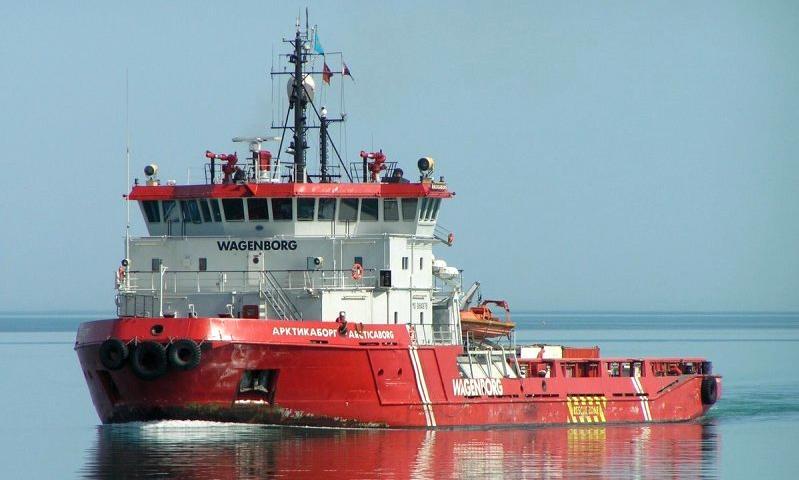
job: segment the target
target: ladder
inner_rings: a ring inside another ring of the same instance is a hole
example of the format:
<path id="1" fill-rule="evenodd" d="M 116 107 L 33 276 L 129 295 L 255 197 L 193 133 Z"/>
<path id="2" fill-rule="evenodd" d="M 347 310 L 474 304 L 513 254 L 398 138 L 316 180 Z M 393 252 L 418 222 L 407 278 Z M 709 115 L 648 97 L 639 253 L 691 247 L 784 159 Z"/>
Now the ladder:
<path id="1" fill-rule="evenodd" d="M 288 297 L 271 272 L 262 272 L 262 280 L 259 290 L 260 296 L 268 301 L 270 306 L 275 314 L 282 320 L 291 320 L 296 321 L 301 320 L 302 317 L 299 311 Z"/>

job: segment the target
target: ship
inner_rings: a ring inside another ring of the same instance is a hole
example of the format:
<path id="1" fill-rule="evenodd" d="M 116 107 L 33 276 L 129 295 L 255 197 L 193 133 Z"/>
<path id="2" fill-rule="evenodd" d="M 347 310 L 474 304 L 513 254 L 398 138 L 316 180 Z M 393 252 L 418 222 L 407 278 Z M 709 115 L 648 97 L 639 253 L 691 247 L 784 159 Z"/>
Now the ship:
<path id="1" fill-rule="evenodd" d="M 599 347 L 517 343 L 510 307 L 505 300 L 483 300 L 479 281 L 465 288 L 462 269 L 448 264 L 439 251 L 455 247 L 455 235 L 437 222 L 442 207 L 455 197 L 431 156 L 422 154 L 414 161 L 419 176 L 408 174 L 382 150 L 361 152 L 349 165 L 329 132 L 348 120 L 344 111 L 332 116 L 317 94 L 326 83 L 352 76 L 342 56 L 322 50 L 316 29 L 305 21 L 284 42 L 287 52 L 279 57 L 286 67 L 271 70 L 272 81 L 285 86 L 286 113 L 269 126 L 278 134 L 232 138 L 249 152 L 240 161 L 237 153 L 203 152 L 203 182 L 183 185 L 161 178 L 156 164 L 147 165 L 126 196 L 127 204 L 139 208 L 148 234 L 140 236 L 125 235 L 124 257 L 115 269 L 116 318 L 81 323 L 74 344 L 95 409 L 103 423 L 175 419 L 309 426 L 414 428 L 689 421 L 703 416 L 721 396 L 721 378 L 706 358 L 601 357 Z M 319 162 L 308 161 L 315 151 Z"/>

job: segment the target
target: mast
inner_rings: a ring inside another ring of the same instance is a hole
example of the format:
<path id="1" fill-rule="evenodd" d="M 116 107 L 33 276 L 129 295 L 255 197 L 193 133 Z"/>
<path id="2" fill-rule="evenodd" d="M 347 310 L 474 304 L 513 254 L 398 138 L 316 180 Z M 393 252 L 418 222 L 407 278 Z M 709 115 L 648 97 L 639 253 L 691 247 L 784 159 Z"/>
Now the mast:
<path id="1" fill-rule="evenodd" d="M 293 144 L 294 166 L 294 181 L 298 183 L 305 183 L 306 168 L 305 151 L 308 147 L 306 141 L 306 122 L 305 112 L 307 105 L 308 97 L 304 85 L 303 64 L 306 60 L 303 50 L 304 42 L 301 36 L 299 20 L 298 18 L 294 46 L 294 53 L 290 58 L 290 62 L 294 63 L 293 90 L 291 102 L 294 108 L 294 127 Z"/>
<path id="2" fill-rule="evenodd" d="M 289 63 L 293 63 L 295 68 L 276 72 L 273 66 L 271 74 L 273 79 L 277 76 L 286 75 L 290 77 L 286 84 L 289 103 L 283 122 L 279 125 L 272 124 L 271 129 L 282 131 L 277 160 L 279 166 L 282 151 L 293 157 L 293 173 L 287 176 L 291 182 L 302 183 L 307 182 L 309 176 L 307 167 L 308 131 L 312 129 L 320 129 L 319 146 L 321 173 L 310 177 L 319 177 L 321 183 L 328 183 L 342 176 L 331 172 L 333 168 L 330 161 L 331 147 L 341 169 L 351 182 L 353 177 L 345 164 L 329 132 L 330 123 L 345 122 L 345 113 L 341 114 L 339 118 L 331 118 L 327 116 L 327 110 L 323 105 L 320 111 L 314 101 L 315 82 L 312 75 L 319 74 L 323 75 L 323 81 L 327 82 L 332 74 L 326 67 L 324 71 L 306 71 L 303 66 L 314 55 L 325 55 L 321 48 L 314 53 L 310 52 L 312 39 L 316 40 L 315 27 L 311 30 L 307 17 L 305 31 L 301 31 L 301 25 L 299 15 L 296 21 L 296 30 L 294 39 L 283 38 L 283 42 L 292 45 L 291 53 L 287 55 Z M 308 125 L 306 116 L 309 105 L 313 108 L 312 113 L 319 119 L 320 125 Z M 288 129 L 293 132 L 288 148 L 283 151 L 283 140 L 289 140 Z M 290 119 L 293 108 L 293 124 Z M 342 52 L 327 52 L 340 55 Z"/>
<path id="3" fill-rule="evenodd" d="M 328 128 L 327 109 L 323 106 L 320 113 L 320 132 L 319 136 L 320 142 L 320 183 L 327 183 L 331 180 L 328 176 L 327 159 L 328 161 L 327 142 Z"/>
<path id="4" fill-rule="evenodd" d="M 126 178 L 125 193 L 126 219 L 125 248 L 124 257 L 126 260 L 130 258 L 130 228 L 131 224 L 130 213 L 130 200 L 127 198 L 129 194 L 131 182 L 130 181 L 130 138 L 129 115 L 129 73 L 127 68 L 125 74 L 126 74 L 125 107 L 125 114 L 126 144 L 125 148 L 126 164 Z"/>

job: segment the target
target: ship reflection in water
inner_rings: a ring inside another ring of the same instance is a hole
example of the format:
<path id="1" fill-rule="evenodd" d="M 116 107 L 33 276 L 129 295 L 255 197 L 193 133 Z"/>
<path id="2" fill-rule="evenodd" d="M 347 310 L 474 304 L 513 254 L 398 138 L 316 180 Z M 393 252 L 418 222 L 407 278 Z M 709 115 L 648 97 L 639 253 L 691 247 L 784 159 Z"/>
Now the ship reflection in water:
<path id="1" fill-rule="evenodd" d="M 98 427 L 96 445 L 90 450 L 81 474 L 89 478 L 126 478 L 149 477 L 174 478 L 450 478 L 564 478 L 588 477 L 705 478 L 717 476 L 719 439 L 714 423 L 698 423 L 662 425 L 555 427 L 522 429 L 440 430 L 351 430 L 286 428 L 198 422 L 167 421 Z"/>

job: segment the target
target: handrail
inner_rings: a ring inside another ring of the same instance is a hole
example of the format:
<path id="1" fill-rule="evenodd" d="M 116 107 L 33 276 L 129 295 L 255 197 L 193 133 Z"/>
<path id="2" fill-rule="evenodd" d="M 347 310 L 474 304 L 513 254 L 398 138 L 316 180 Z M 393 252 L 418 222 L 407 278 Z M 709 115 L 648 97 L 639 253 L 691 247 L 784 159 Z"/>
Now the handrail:
<path id="1" fill-rule="evenodd" d="M 301 320 L 302 315 L 291 300 L 287 296 L 272 274 L 272 272 L 263 272 L 263 278 L 268 286 L 269 290 L 263 290 L 263 292 L 274 308 L 282 318 L 293 320 Z M 273 300 L 270 294 L 274 294 L 275 298 Z"/>
<path id="2" fill-rule="evenodd" d="M 452 326 L 450 323 L 440 324 L 435 324 L 431 323 L 419 323 L 409 324 L 409 327 L 414 330 L 416 341 L 418 345 L 452 345 L 454 340 L 458 337 L 452 333 Z M 427 328 L 424 327 L 429 327 L 430 331 L 430 335 L 428 337 Z M 440 327 L 438 329 L 434 327 Z"/>
<path id="3" fill-rule="evenodd" d="M 353 174 L 353 178 L 360 180 L 351 183 L 371 183 L 372 173 L 369 167 L 368 162 L 364 164 L 365 160 L 358 161 L 350 161 L 350 170 Z M 397 161 L 386 161 L 384 163 L 385 169 L 380 171 L 378 182 L 373 183 L 381 183 L 385 179 L 391 179 L 397 167 L 398 163 Z"/>
<path id="4" fill-rule="evenodd" d="M 448 246 L 452 246 L 454 242 L 454 236 L 453 232 L 440 224 L 436 223 L 433 234 L 433 237 Z"/>
<path id="5" fill-rule="evenodd" d="M 309 270 L 296 269 L 255 271 L 245 270 L 167 270 L 164 275 L 164 290 L 173 293 L 226 293 L 234 290 L 241 292 L 258 292 L 262 274 L 269 273 L 276 284 L 283 290 L 294 291 L 323 288 L 324 289 L 342 289 L 349 288 L 368 289 L 376 287 L 377 269 L 372 268 L 364 270 L 364 275 L 358 279 L 352 278 L 352 269 L 331 269 Z M 160 286 L 160 273 L 147 270 L 128 270 L 125 283 L 120 285 L 120 292 L 127 293 L 158 290 Z"/>
<path id="6" fill-rule="evenodd" d="M 273 158 L 273 162 L 270 170 L 263 170 L 253 165 L 251 158 L 243 158 L 238 160 L 236 167 L 240 168 L 242 173 L 239 180 L 234 180 L 234 174 L 231 175 L 228 183 L 243 183 L 247 182 L 260 183 L 274 183 L 281 182 L 282 178 L 291 177 L 280 171 L 282 167 L 290 167 L 294 162 L 279 162 L 277 158 Z M 203 164 L 204 178 L 206 184 L 224 184 L 225 175 L 222 169 L 223 162 L 215 162 L 212 176 L 211 169 L 211 162 L 207 162 Z M 335 179 L 342 179 L 341 168 L 339 165 L 332 164 L 327 166 L 327 177 Z M 313 170 L 306 170 L 306 176 L 310 178 L 321 178 L 320 170 L 315 169 Z"/>

